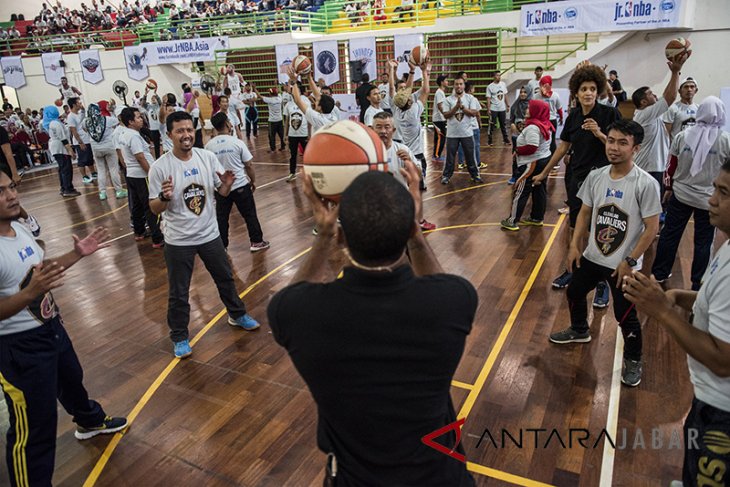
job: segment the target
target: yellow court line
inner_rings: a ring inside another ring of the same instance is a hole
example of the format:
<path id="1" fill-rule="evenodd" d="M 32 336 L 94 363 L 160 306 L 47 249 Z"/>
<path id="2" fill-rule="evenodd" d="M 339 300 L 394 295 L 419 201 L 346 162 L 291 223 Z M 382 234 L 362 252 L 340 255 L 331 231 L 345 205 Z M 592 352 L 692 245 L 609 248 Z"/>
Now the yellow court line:
<path id="1" fill-rule="evenodd" d="M 56 232 L 76 227 L 99 219 L 114 213 L 121 210 L 128 206 L 128 202 L 125 202 L 122 206 L 93 218 L 64 227 L 60 228 L 55 228 L 49 231 L 51 233 Z"/>
<path id="2" fill-rule="evenodd" d="M 526 283 L 523 288 L 521 293 L 506 322 L 501 331 L 474 384 L 474 388 L 470 392 L 456 418 L 467 418 L 488 377 L 497 358 L 500 353 L 522 307 L 534 283 L 565 219 L 565 215 L 561 215 L 548 240 Z"/>
<path id="3" fill-rule="evenodd" d="M 498 470 L 480 465 L 472 462 L 467 462 L 467 466 L 468 470 L 493 478 L 517 485 L 528 487 L 552 487 L 551 484 L 547 484 L 537 481 Z"/>
<path id="4" fill-rule="evenodd" d="M 476 223 L 472 224 L 463 224 L 443 227 L 439 227 L 435 229 L 422 232 L 425 234 L 427 234 L 446 230 L 466 228 L 477 227 L 487 227 L 500 226 L 500 223 Z M 556 227 L 559 223 L 557 224 L 543 224 L 543 227 Z"/>
<path id="5" fill-rule="evenodd" d="M 448 192 L 432 196 L 423 200 L 423 202 L 432 200 L 446 196 L 462 192 L 478 189 L 489 186 L 500 184 L 504 184 L 506 181 L 496 181 L 498 182 L 493 182 L 476 185 Z"/>
<path id="6" fill-rule="evenodd" d="M 133 422 L 163 382 L 181 361 L 180 359 L 174 358 L 146 391 L 129 414 L 127 418 L 129 427 Z M 105 449 L 101 456 L 85 481 L 82 487 L 90 487 L 94 486 L 107 463 L 126 431 L 126 429 L 121 432 L 116 433 Z M 243 298 L 260 284 L 292 262 L 307 254 L 311 250 L 311 246 L 277 267 L 256 281 L 240 294 L 239 297 Z M 224 308 L 200 330 L 190 342 L 191 346 L 198 342 L 226 312 Z"/>
<path id="7" fill-rule="evenodd" d="M 473 385 L 462 382 L 456 380 L 452 380 L 451 385 L 458 388 L 463 389 L 469 390 L 473 389 Z"/>
<path id="8" fill-rule="evenodd" d="M 85 196 L 89 195 L 98 194 L 99 190 L 95 191 L 89 192 L 81 192 L 81 194 L 77 196 L 63 198 L 60 200 L 55 201 L 36 207 L 27 209 L 27 211 L 33 211 L 50 206 L 56 205 L 60 202 L 64 202 L 69 201 Z"/>

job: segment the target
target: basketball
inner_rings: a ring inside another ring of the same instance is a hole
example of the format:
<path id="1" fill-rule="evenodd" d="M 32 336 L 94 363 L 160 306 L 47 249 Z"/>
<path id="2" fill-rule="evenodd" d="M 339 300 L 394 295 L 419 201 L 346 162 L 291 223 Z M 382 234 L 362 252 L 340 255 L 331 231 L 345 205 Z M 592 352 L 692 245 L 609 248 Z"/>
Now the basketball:
<path id="1" fill-rule="evenodd" d="M 55 104 L 57 107 L 61 107 L 63 104 L 63 99 L 60 98 L 55 100 Z"/>
<path id="2" fill-rule="evenodd" d="M 425 64 L 428 56 L 428 51 L 425 46 L 419 45 L 412 49 L 410 53 L 410 59 L 413 64 L 417 66 L 421 66 Z"/>
<path id="3" fill-rule="evenodd" d="M 387 171 L 385 146 L 375 132 L 361 123 L 349 120 L 340 120 L 322 128 L 313 135 L 304 152 L 303 161 L 304 172 L 311 176 L 314 188 L 323 198 L 333 201 L 338 202 L 342 193 L 357 176 L 367 171 L 376 170 Z"/>
<path id="4" fill-rule="evenodd" d="M 311 62 L 307 56 L 301 55 L 297 55 L 292 62 L 292 65 L 297 75 L 307 75 L 311 72 L 312 66 Z"/>
<path id="5" fill-rule="evenodd" d="M 146 87 L 151 90 L 154 91 L 156 91 L 158 87 L 158 86 L 157 82 L 153 79 L 148 79 L 146 82 Z"/>
<path id="6" fill-rule="evenodd" d="M 668 60 L 672 60 L 689 50 L 691 44 L 689 40 L 681 37 L 673 39 L 666 45 L 665 50 L 665 55 Z"/>
<path id="7" fill-rule="evenodd" d="M 227 73 L 227 67 L 222 65 L 219 71 L 221 75 L 226 75 Z"/>

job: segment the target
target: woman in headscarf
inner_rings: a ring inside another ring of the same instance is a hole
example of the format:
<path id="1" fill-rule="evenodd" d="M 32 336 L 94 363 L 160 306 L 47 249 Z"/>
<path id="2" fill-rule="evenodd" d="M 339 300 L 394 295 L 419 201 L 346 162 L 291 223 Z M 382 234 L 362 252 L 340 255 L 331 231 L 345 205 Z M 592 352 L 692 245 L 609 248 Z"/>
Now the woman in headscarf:
<path id="1" fill-rule="evenodd" d="M 127 197 L 127 192 L 122 186 L 119 170 L 119 163 L 113 140 L 113 133 L 118 121 L 109 111 L 109 101 L 103 100 L 88 106 L 86 119 L 87 131 L 91 137 L 91 146 L 97 165 L 98 173 L 99 197 L 102 201 L 107 199 L 108 175 L 110 175 L 117 199 Z"/>
<path id="2" fill-rule="evenodd" d="M 525 122 L 525 127 L 517 138 L 515 149 L 519 176 L 515 184 L 510 216 L 506 219 L 501 221 L 502 228 L 513 231 L 519 230 L 518 221 L 524 225 L 542 226 L 547 200 L 547 192 L 544 184 L 533 187 L 532 182 L 533 176 L 541 173 L 549 161 L 551 154 L 550 149 L 551 133 L 555 130 L 549 119 L 550 113 L 550 107 L 546 102 L 534 99 L 529 101 Z M 521 217 L 528 199 L 532 195 L 531 217 L 520 222 Z"/>
<path id="3" fill-rule="evenodd" d="M 524 127 L 524 122 L 528 108 L 529 101 L 528 97 L 527 86 L 521 87 L 518 99 L 513 103 L 510 109 L 511 134 L 512 140 L 512 146 L 516 148 L 516 139 Z M 516 161 L 516 153 L 513 152 L 512 176 L 508 182 L 509 185 L 513 185 L 516 181 L 518 177 L 518 167 Z"/>
<path id="4" fill-rule="evenodd" d="M 550 113 L 549 115 L 549 119 L 553 126 L 553 132 L 550 149 L 551 154 L 556 150 L 556 144 L 555 135 L 558 125 L 563 123 L 563 107 L 559 95 L 553 91 L 553 81 L 551 76 L 546 75 L 541 78 L 539 83 L 540 93 L 535 95 L 534 99 L 541 100 L 549 104 Z"/>
<path id="5" fill-rule="evenodd" d="M 65 125 L 59 120 L 59 112 L 58 107 L 52 105 L 44 107 L 43 114 L 43 128 L 49 135 L 49 149 L 59 167 L 59 176 L 62 196 L 67 197 L 77 196 L 81 194 L 73 186 L 73 176 L 72 161 L 75 157 L 75 153 L 70 143 L 70 137 L 69 132 Z"/>
<path id="6" fill-rule="evenodd" d="M 713 192 L 713 182 L 718 175 L 724 161 L 730 159 L 730 133 L 724 131 L 726 116 L 724 104 L 718 97 L 710 96 L 700 103 L 696 115 L 696 124 L 687 128 L 675 136 L 671 146 L 669 166 L 665 175 L 666 191 L 664 197 L 668 202 L 664 227 L 661 231 L 652 273 L 659 282 L 665 281 L 671 274 L 679 244 L 690 217 L 694 217 L 694 251 L 691 272 L 692 290 L 698 290 L 709 261 L 716 230 L 709 222 L 709 208 L 708 201 Z"/>

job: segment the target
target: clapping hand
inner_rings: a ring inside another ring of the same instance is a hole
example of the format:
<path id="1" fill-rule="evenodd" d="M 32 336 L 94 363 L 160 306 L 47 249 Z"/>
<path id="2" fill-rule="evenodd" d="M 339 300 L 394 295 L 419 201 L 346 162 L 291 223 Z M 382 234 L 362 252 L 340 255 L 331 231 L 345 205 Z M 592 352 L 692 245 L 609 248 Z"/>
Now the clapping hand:
<path id="1" fill-rule="evenodd" d="M 107 241 L 110 235 L 108 230 L 103 227 L 96 227 L 93 232 L 83 239 L 80 239 L 76 234 L 72 235 L 74 243 L 74 251 L 81 257 L 85 257 L 92 254 L 98 250 L 104 248 L 109 247 L 110 243 Z"/>

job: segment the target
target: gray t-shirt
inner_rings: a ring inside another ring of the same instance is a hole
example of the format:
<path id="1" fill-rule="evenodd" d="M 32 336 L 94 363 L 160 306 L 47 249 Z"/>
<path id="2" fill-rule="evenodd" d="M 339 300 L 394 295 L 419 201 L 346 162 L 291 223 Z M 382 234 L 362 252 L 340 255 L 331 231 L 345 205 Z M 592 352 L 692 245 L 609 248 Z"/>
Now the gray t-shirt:
<path id="1" fill-rule="evenodd" d="M 641 168 L 648 172 L 664 172 L 668 161 L 669 137 L 662 120 L 662 118 L 669 108 L 665 99 L 661 97 L 654 104 L 641 110 L 635 110 L 633 120 L 641 125 L 644 130 L 644 138 L 639 151 L 634 158 L 634 163 Z"/>
<path id="2" fill-rule="evenodd" d="M 190 161 L 183 161 L 174 156 L 173 152 L 169 152 L 160 157 L 151 168 L 149 176 L 149 189 L 150 199 L 156 199 L 162 189 L 162 182 L 172 176 L 173 188 L 173 195 L 165 210 L 162 229 L 166 242 L 172 245 L 187 246 L 200 245 L 211 241 L 220 236 L 216 216 L 214 192 L 222 184 L 217 173 L 224 173 L 223 167 L 213 153 L 204 149 L 194 148 Z"/>
<path id="3" fill-rule="evenodd" d="M 415 154 L 423 154 L 423 147 L 421 119 L 424 110 L 424 106 L 419 98 L 420 90 L 412 95 L 413 101 L 411 107 L 406 110 L 402 110 L 394 104 L 392 107 L 394 124 L 396 129 L 394 138 L 399 140 L 404 144 Z"/>
<path id="4" fill-rule="evenodd" d="M 263 102 L 267 104 L 269 111 L 269 122 L 282 122 L 282 97 L 279 95 L 276 96 L 265 96 L 261 98 Z"/>
<path id="5" fill-rule="evenodd" d="M 462 109 L 459 109 L 456 114 L 447 120 L 447 138 L 458 138 L 473 137 L 472 121 L 473 117 L 465 114 Z M 462 96 L 462 107 L 473 110 L 479 110 L 479 102 L 470 94 L 464 93 Z M 443 104 L 444 113 L 451 111 L 457 102 L 457 95 L 448 96 Z"/>
<path id="6" fill-rule="evenodd" d="M 312 135 L 318 130 L 326 125 L 330 124 L 339 120 L 338 115 L 334 111 L 328 114 L 324 114 L 317 111 L 310 107 L 308 107 L 305 113 L 305 116 L 308 123 L 312 128 Z"/>
<path id="7" fill-rule="evenodd" d="M 659 187 L 658 182 L 647 172 L 636 166 L 623 178 L 615 180 L 610 177 L 611 165 L 590 172 L 580 189 L 577 196 L 586 205 L 592 208 L 592 215 L 590 225 L 590 236 L 583 256 L 594 263 L 614 270 L 634 250 L 644 229 L 643 219 L 659 214 L 662 210 L 660 202 Z M 641 270 L 643 256 L 637 259 L 635 270 Z"/>
<path id="8" fill-rule="evenodd" d="M 382 83 L 377 86 L 379 92 L 381 96 L 381 101 L 380 106 L 382 110 L 391 109 L 391 101 L 389 93 L 390 89 L 389 87 L 389 83 Z"/>
<path id="9" fill-rule="evenodd" d="M 730 289 L 730 242 L 726 242 L 719 250 L 707 269 L 693 307 L 694 318 L 692 322 L 694 327 L 711 335 L 722 342 L 730 343 L 730 299 L 728 299 L 728 289 Z M 691 380 L 694 386 L 694 394 L 699 400 L 724 411 L 730 411 L 730 381 L 725 377 L 719 377 L 704 365 L 695 359 L 688 355 L 687 359 Z"/>
<path id="10" fill-rule="evenodd" d="M 290 101 L 284 108 L 284 116 L 286 116 L 288 121 L 288 137 L 308 137 L 309 133 L 309 126 L 306 118 L 298 106 L 294 101 Z"/>
<path id="11" fill-rule="evenodd" d="M 438 108 L 439 103 L 441 103 L 441 108 L 444 109 L 446 104 L 444 104 L 446 97 L 444 91 L 440 88 L 438 88 L 435 93 L 433 106 L 432 109 L 432 122 L 442 122 L 446 120 L 442 112 Z"/>
<path id="12" fill-rule="evenodd" d="M 234 173 L 236 178 L 231 189 L 234 190 L 243 187 L 249 183 L 250 179 L 243 164 L 252 160 L 253 158 L 245 143 L 236 137 L 228 135 L 218 135 L 210 140 L 205 146 L 205 149 L 214 153 L 225 170 L 230 170 Z"/>
<path id="13" fill-rule="evenodd" d="M 698 105 L 696 104 L 687 105 L 680 101 L 677 101 L 669 107 L 669 108 L 662 118 L 662 122 L 672 124 L 671 135 L 674 138 L 682 131 L 689 126 L 695 125 L 696 121 L 696 116 Z"/>
<path id="14" fill-rule="evenodd" d="M 539 80 L 533 78 L 526 84 L 527 99 L 533 99 L 540 94 L 540 89 Z"/>
<path id="15" fill-rule="evenodd" d="M 18 293 L 29 284 L 32 274 L 32 268 L 43 261 L 44 251 L 36 242 L 29 230 L 22 224 L 16 221 L 12 221 L 11 226 L 17 235 L 13 237 L 0 236 L 0 298 L 8 298 Z M 24 331 L 38 327 L 58 315 L 59 311 L 55 303 L 52 293 L 50 291 L 37 297 L 29 305 L 10 317 L 0 321 L 0 335 L 7 335 Z"/>
<path id="16" fill-rule="evenodd" d="M 147 173 L 140 165 L 134 154 L 143 154 L 149 166 L 153 164 L 155 160 L 150 151 L 149 144 L 144 140 L 139 132 L 128 128 L 119 135 L 119 143 L 122 154 L 127 170 L 127 177 L 139 178 L 143 178 L 147 177 Z"/>
<path id="17" fill-rule="evenodd" d="M 387 150 L 386 154 L 388 166 L 388 171 L 402 184 L 407 187 L 407 182 L 400 172 L 400 169 L 405 168 L 405 162 L 397 156 L 397 151 L 404 150 L 408 152 L 412 161 L 416 164 L 418 163 L 413 153 L 406 145 L 396 142 L 392 142 L 391 147 Z"/>
<path id="18" fill-rule="evenodd" d="M 86 130 L 84 120 L 85 116 L 85 112 L 81 110 L 77 113 L 70 112 L 67 117 L 67 124 L 69 129 L 74 128 L 78 134 L 78 138 L 73 137 L 73 145 L 80 145 L 79 138 L 84 144 L 88 144 L 91 142 L 91 138 Z"/>
<path id="19" fill-rule="evenodd" d="M 691 177 L 690 172 L 694 157 L 690 147 L 686 145 L 686 130 L 678 133 L 674 139 L 670 150 L 670 154 L 677 157 L 677 167 L 674 174 L 672 187 L 675 197 L 681 202 L 692 207 L 706 210 L 710 209 L 708 201 L 714 191 L 713 182 L 719 173 L 724 162 L 730 158 L 730 132 L 721 132 L 710 150 L 700 172 Z"/>
<path id="20" fill-rule="evenodd" d="M 498 84 L 493 82 L 488 85 L 486 91 L 486 96 L 490 103 L 490 111 L 495 112 L 499 112 L 506 111 L 506 96 L 508 91 L 506 84 L 501 80 Z"/>

